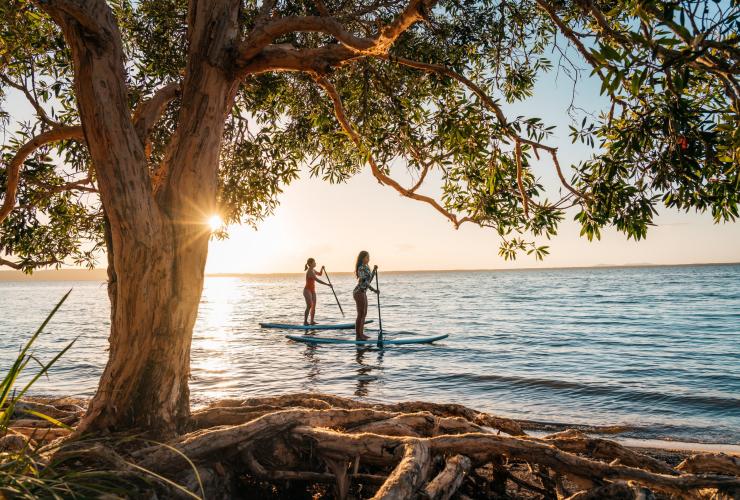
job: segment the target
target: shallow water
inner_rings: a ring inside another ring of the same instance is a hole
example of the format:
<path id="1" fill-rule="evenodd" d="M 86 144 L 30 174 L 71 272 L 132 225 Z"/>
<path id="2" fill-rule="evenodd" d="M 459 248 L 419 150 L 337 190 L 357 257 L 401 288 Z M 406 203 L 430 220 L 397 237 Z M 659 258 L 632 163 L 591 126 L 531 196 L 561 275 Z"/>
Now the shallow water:
<path id="1" fill-rule="evenodd" d="M 382 350 L 334 346 L 309 347 L 286 340 L 281 331 L 259 329 L 258 321 L 298 322 L 302 320 L 302 276 L 207 278 L 193 341 L 191 390 L 194 400 L 299 391 L 322 391 L 374 400 L 420 399 L 457 402 L 506 416 L 541 421 L 626 426 L 623 436 L 740 444 L 740 265 L 712 266 L 486 272 L 390 273 L 381 275 L 383 325 L 386 330 L 421 335 L 448 333 L 450 338 L 431 346 L 398 346 Z M 41 359 L 49 359 L 77 335 L 80 339 L 52 371 L 49 380 L 39 380 L 35 393 L 92 395 L 107 357 L 108 307 L 105 285 L 93 282 L 0 282 L 0 372 L 4 371 L 21 345 L 66 290 L 73 288 L 72 295 L 47 328 L 36 351 Z M 333 323 L 342 319 L 329 291 L 319 285 L 318 321 Z M 354 313 L 350 275 L 331 275 L 349 319 Z M 372 295 L 369 317 L 378 319 Z M 352 332 L 334 332 L 321 335 L 346 336 Z"/>

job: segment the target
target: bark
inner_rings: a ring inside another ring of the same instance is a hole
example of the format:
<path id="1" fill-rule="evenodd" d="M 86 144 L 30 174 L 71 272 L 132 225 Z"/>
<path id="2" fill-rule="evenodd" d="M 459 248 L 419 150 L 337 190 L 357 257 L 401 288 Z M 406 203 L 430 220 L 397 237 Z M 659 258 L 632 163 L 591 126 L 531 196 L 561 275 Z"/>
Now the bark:
<path id="1" fill-rule="evenodd" d="M 439 417 L 459 417 L 479 426 L 491 427 L 511 435 L 526 435 L 518 421 L 482 412 L 458 404 L 446 403 L 434 403 L 419 401 L 404 402 L 387 404 L 375 404 L 369 405 L 374 409 L 392 412 L 408 413 L 427 412 Z M 329 394 L 313 393 L 295 393 L 287 395 L 225 400 L 220 401 L 210 409 L 216 413 L 226 408 L 243 408 L 245 412 L 251 409 L 262 409 L 296 407 L 314 408 L 318 409 L 327 408 L 367 408 L 368 404 L 352 399 Z M 474 431 L 470 429 L 465 432 Z"/>
<path id="2" fill-rule="evenodd" d="M 210 232 L 205 220 L 215 211 L 218 160 L 224 123 L 233 102 L 236 79 L 222 67 L 237 34 L 237 1 L 190 2 L 188 65 L 182 89 L 183 103 L 176 131 L 168 149 L 156 197 L 150 177 L 145 151 L 146 134 L 167 101 L 177 94 L 178 88 L 172 84 L 138 109 L 134 120 L 129 109 L 121 37 L 111 10 L 103 0 L 49 0 L 39 4 L 62 29 L 73 56 L 75 72 L 75 90 L 83 131 L 98 177 L 101 201 L 106 215 L 106 239 L 109 251 L 109 292 L 111 303 L 110 357 L 100 381 L 98 390 L 78 431 L 114 431 L 143 426 L 161 436 L 175 434 L 189 419 L 189 394 L 188 385 L 191 337 L 203 284 L 203 277 Z"/>
<path id="3" fill-rule="evenodd" d="M 414 494 L 422 485 L 425 481 L 429 473 L 431 459 L 429 446 L 426 442 L 420 441 L 405 444 L 403 448 L 403 457 L 401 461 L 387 480 L 381 487 L 373 498 L 375 500 L 389 500 L 405 498 L 412 498 Z"/>
<path id="4" fill-rule="evenodd" d="M 545 441 L 564 451 L 586 454 L 594 458 L 612 461 L 617 460 L 623 465 L 640 468 L 663 474 L 677 475 L 676 471 L 667 464 L 648 456 L 631 450 L 615 442 L 604 439 L 590 438 L 580 431 L 574 430 L 570 430 L 544 437 Z"/>
<path id="5" fill-rule="evenodd" d="M 686 459 L 676 467 L 677 470 L 694 474 L 703 474 L 710 473 L 736 476 L 740 476 L 740 456 L 729 455 L 721 453 L 705 453 L 703 454 L 695 454 Z"/>
<path id="6" fill-rule="evenodd" d="M 292 434 L 299 438 L 310 441 L 317 450 L 336 455 L 372 457 L 390 464 L 394 457 L 388 451 L 410 443 L 423 441 L 428 443 L 432 454 L 463 454 L 469 457 L 474 464 L 483 465 L 501 456 L 548 468 L 558 474 L 565 474 L 593 481 L 597 484 L 604 481 L 633 481 L 657 490 L 673 494 L 680 494 L 685 491 L 712 488 L 740 491 L 740 478 L 710 475 L 692 475 L 670 476 L 621 465 L 613 465 L 584 458 L 577 455 L 561 451 L 552 446 L 529 439 L 482 434 L 446 435 L 428 438 L 382 436 L 374 434 L 346 434 L 324 429 L 301 426 L 293 429 Z"/>
<path id="7" fill-rule="evenodd" d="M 431 481 L 427 485 L 424 489 L 425 495 L 431 500 L 448 500 L 455 493 L 462 483 L 465 476 L 469 471 L 471 466 L 470 460 L 466 457 L 462 455 L 455 455 L 447 460 L 444 469 Z"/>

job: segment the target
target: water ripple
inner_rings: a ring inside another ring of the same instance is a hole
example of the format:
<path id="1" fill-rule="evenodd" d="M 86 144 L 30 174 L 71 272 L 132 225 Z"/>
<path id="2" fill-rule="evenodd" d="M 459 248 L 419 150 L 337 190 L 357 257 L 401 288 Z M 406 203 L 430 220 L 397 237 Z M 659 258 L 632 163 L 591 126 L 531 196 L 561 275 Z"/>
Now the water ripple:
<path id="1" fill-rule="evenodd" d="M 300 391 L 325 391 L 377 401 L 419 399 L 457 402 L 512 417 L 530 420 L 623 426 L 634 436 L 740 444 L 740 265 L 653 268 L 387 274 L 383 275 L 383 325 L 392 331 L 426 335 L 446 333 L 451 337 L 434 346 L 398 346 L 393 348 L 313 347 L 291 343 L 278 331 L 259 329 L 259 320 L 300 322 L 303 305 L 300 276 L 211 278 L 206 281 L 192 347 L 192 394 L 195 402 L 220 397 Z M 49 375 L 38 382 L 37 393 L 92 395 L 106 359 L 109 313 L 105 287 L 92 282 L 0 282 L 1 373 L 58 299 L 71 287 L 75 290 L 41 338 L 35 354 L 47 360 L 77 336 L 81 337 Z M 352 276 L 333 273 L 332 278 L 348 316 L 354 312 Z M 343 321 L 330 295 L 320 288 L 318 320 L 329 323 Z"/>

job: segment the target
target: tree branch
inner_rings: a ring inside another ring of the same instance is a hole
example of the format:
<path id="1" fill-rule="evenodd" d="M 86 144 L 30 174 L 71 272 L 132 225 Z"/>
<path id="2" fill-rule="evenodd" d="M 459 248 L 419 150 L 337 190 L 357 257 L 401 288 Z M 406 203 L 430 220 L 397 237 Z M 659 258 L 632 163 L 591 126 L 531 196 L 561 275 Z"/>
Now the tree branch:
<path id="1" fill-rule="evenodd" d="M 522 201 L 525 217 L 529 217 L 528 199 L 523 182 L 522 169 L 522 154 L 521 143 L 518 139 L 515 142 L 515 157 L 517 170 L 517 174 L 516 178 L 519 191 Z"/>
<path id="2" fill-rule="evenodd" d="M 35 96 L 30 92 L 26 86 L 16 83 L 5 75 L 0 74 L 0 79 L 9 86 L 23 93 L 27 100 L 34 108 L 40 120 L 48 125 L 53 127 L 57 126 L 61 126 L 61 124 L 51 119 L 44 108 L 40 104 Z"/>
<path id="3" fill-rule="evenodd" d="M 157 90 L 153 96 L 148 99 L 142 100 L 136 107 L 133 115 L 134 125 L 137 134 L 144 145 L 148 144 L 148 138 L 152 129 L 161 116 L 165 106 L 177 96 L 180 94 L 180 83 L 170 83 Z"/>
<path id="4" fill-rule="evenodd" d="M 332 35 L 345 46 L 353 50 L 361 53 L 372 48 L 376 40 L 356 36 L 350 32 L 345 30 L 339 21 L 332 17 L 309 16 L 291 16 L 278 19 L 264 26 L 259 26 L 252 30 L 248 37 L 238 46 L 239 60 L 248 61 L 274 40 L 287 34 L 301 32 L 318 32 Z"/>
<path id="5" fill-rule="evenodd" d="M 435 73 L 443 75 L 458 81 L 468 88 L 480 98 L 484 105 L 490 109 L 496 116 L 505 133 L 516 143 L 530 145 L 536 153 L 539 148 L 546 151 L 553 157 L 556 169 L 561 182 L 568 190 L 580 198 L 585 198 L 585 196 L 574 188 L 565 180 L 557 160 L 557 148 L 521 137 L 517 134 L 508 122 L 500 106 L 480 87 L 466 77 L 443 65 L 415 61 L 400 57 L 393 57 L 386 55 L 377 57 L 411 67 L 430 73 Z"/>
<path id="6" fill-rule="evenodd" d="M 84 139 L 82 128 L 81 126 L 59 126 L 35 136 L 22 146 L 8 164 L 6 168 L 6 184 L 5 195 L 2 206 L 0 208 L 0 223 L 5 220 L 12 210 L 15 204 L 19 179 L 20 177 L 20 170 L 27 157 L 37 149 L 49 143 L 72 139 L 80 140 Z"/>
<path id="7" fill-rule="evenodd" d="M 21 263 L 11 261 L 4 258 L 0 256 L 0 265 L 6 266 L 16 270 L 22 270 L 26 267 L 29 267 Z M 41 267 L 48 266 L 54 264 L 62 262 L 58 260 L 46 260 L 48 261 L 34 262 L 33 263 L 32 267 Z"/>
<path id="8" fill-rule="evenodd" d="M 321 16 L 294 16 L 282 18 L 267 24 L 258 23 L 252 31 L 237 48 L 237 56 L 234 62 L 239 74 L 254 73 L 254 70 L 246 70 L 251 64 L 254 58 L 266 55 L 264 52 L 275 39 L 290 33 L 303 32 L 321 32 L 335 37 L 348 52 L 344 54 L 343 60 L 362 55 L 379 55 L 386 54 L 395 41 L 410 27 L 417 22 L 424 19 L 437 0 L 411 0 L 405 9 L 390 23 L 380 29 L 378 34 L 372 38 L 359 37 L 346 30 L 336 18 Z M 324 57 L 329 55 L 321 50 L 331 51 L 329 44 L 321 49 L 310 49 L 301 51 L 302 58 Z M 256 72 L 275 70 L 280 71 L 291 70 L 291 68 L 285 68 L 283 63 L 277 61 L 277 65 Z M 314 61 L 305 61 L 301 64 L 311 66 Z M 318 51 L 311 54 L 310 50 Z"/>
<path id="9" fill-rule="evenodd" d="M 101 12 L 97 11 L 103 4 L 96 2 L 91 3 L 84 0 L 36 0 L 40 7 L 47 12 L 61 25 L 67 22 L 59 18 L 60 14 L 71 18 L 88 32 L 102 39 L 107 38 L 107 30 L 104 25 L 99 21 Z"/>
<path id="10" fill-rule="evenodd" d="M 436 210 L 452 222 L 455 228 L 459 228 L 462 223 L 471 219 L 459 220 L 457 216 L 444 208 L 434 199 L 430 197 L 418 194 L 411 190 L 403 187 L 396 181 L 386 174 L 382 170 L 375 160 L 372 154 L 368 154 L 368 160 L 373 176 L 378 180 L 380 184 L 390 186 L 403 196 L 429 204 Z M 362 142 L 362 139 L 352 125 L 343 105 L 340 97 L 336 89 L 327 78 L 321 75 L 313 74 L 314 80 L 325 90 L 332 101 L 336 118 L 344 131 L 360 150 L 369 152 Z"/>
<path id="11" fill-rule="evenodd" d="M 66 126 L 54 122 L 53 128 L 33 138 L 24 144 L 17 152 L 6 168 L 7 182 L 5 196 L 3 204 L 0 208 L 0 224 L 14 209 L 21 167 L 30 154 L 37 149 L 49 143 L 72 139 L 80 141 L 85 140 L 81 125 Z M 144 100 L 139 104 L 134 112 L 134 125 L 141 141 L 145 144 L 153 126 L 159 118 L 166 104 L 179 94 L 180 88 L 179 84 L 171 83 L 161 88 L 150 99 Z M 50 194 L 70 190 L 76 190 L 90 192 L 99 192 L 94 188 L 85 187 L 92 181 L 88 178 L 74 182 L 70 182 L 60 186 L 51 186 L 46 194 Z"/>
<path id="12" fill-rule="evenodd" d="M 3 265 L 11 268 L 17 270 L 21 270 L 22 268 L 23 267 L 19 264 L 15 262 L 7 260 L 1 257 L 0 258 L 0 265 Z"/>
<path id="13" fill-rule="evenodd" d="M 385 54 L 376 56 L 383 59 L 430 73 L 435 73 L 443 75 L 458 81 L 475 93 L 488 108 L 493 111 L 502 127 L 509 129 L 510 125 L 499 105 L 481 88 L 469 79 L 449 68 L 443 65 L 431 63 L 426 63 L 412 60 L 402 57 L 397 57 Z"/>
<path id="14" fill-rule="evenodd" d="M 574 45 L 577 50 L 591 66 L 602 81 L 605 81 L 606 78 L 602 72 L 599 63 L 585 47 L 577 35 L 557 14 L 554 6 L 543 0 L 535 0 L 538 5 L 543 9 L 565 37 Z M 609 90 L 610 95 L 613 101 L 625 105 L 627 104 L 616 96 L 613 91 Z"/>
<path id="15" fill-rule="evenodd" d="M 96 193 L 99 191 L 93 186 L 89 186 L 94 182 L 89 174 L 86 178 L 76 181 L 65 182 L 65 183 L 58 185 L 50 185 L 29 180 L 34 184 L 47 190 L 42 194 L 45 198 L 53 194 L 68 191 L 79 191 L 89 193 Z"/>
<path id="16" fill-rule="evenodd" d="M 240 56 L 236 59 L 237 75 L 241 77 L 269 72 L 296 71 L 323 74 L 329 72 L 332 68 L 344 63 L 364 56 L 353 51 L 345 46 L 337 44 L 324 46 L 319 48 L 299 49 L 287 44 L 269 45 L 265 47 L 249 60 L 243 60 Z"/>

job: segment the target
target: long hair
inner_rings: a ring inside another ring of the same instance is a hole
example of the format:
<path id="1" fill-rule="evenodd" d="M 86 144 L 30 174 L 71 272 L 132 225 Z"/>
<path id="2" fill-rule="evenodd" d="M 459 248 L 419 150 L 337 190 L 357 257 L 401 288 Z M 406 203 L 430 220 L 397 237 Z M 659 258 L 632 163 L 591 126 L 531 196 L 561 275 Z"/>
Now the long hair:
<path id="1" fill-rule="evenodd" d="M 309 267 L 310 264 L 313 263 L 315 264 L 315 259 L 313 258 L 308 258 L 308 259 L 304 267 L 304 271 L 307 271 Z"/>
<path id="2" fill-rule="evenodd" d="M 354 268 L 354 273 L 357 278 L 358 276 L 358 270 L 359 268 L 363 263 L 364 258 L 370 254 L 366 251 L 364 250 L 359 252 Z"/>

